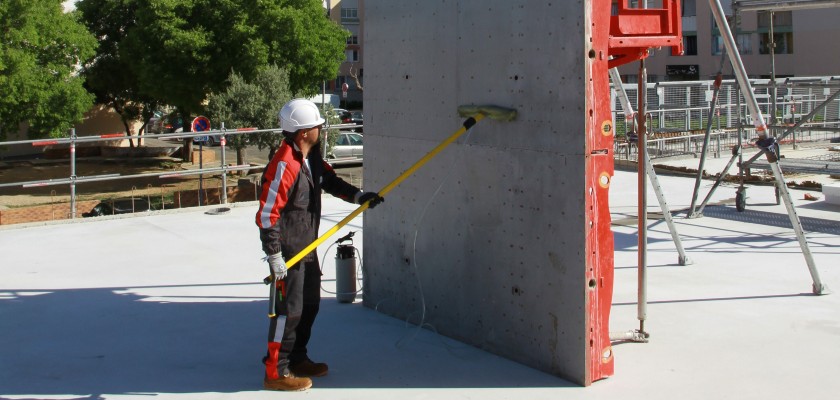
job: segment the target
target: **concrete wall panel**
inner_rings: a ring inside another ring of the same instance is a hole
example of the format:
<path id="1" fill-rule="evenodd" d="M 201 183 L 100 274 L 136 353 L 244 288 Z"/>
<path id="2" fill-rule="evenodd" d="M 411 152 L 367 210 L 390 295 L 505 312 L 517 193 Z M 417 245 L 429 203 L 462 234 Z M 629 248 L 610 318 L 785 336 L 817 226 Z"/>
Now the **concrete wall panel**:
<path id="1" fill-rule="evenodd" d="M 516 0 L 461 1 L 445 0 L 369 0 L 365 2 L 366 148 L 365 189 L 378 191 L 460 127 L 457 107 L 466 104 L 494 104 L 518 109 L 520 118 L 514 122 L 484 121 L 386 196 L 386 203 L 365 215 L 365 304 L 387 314 L 434 327 L 438 332 L 574 381 L 584 384 L 587 343 L 586 300 L 586 252 L 585 62 L 587 54 L 583 2 Z"/>

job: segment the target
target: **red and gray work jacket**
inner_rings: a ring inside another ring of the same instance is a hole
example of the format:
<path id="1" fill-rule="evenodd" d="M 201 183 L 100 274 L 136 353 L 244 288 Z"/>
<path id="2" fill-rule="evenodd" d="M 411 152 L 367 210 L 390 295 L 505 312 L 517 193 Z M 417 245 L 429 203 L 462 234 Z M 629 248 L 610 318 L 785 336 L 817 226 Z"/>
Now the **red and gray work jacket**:
<path id="1" fill-rule="evenodd" d="M 321 214 L 321 189 L 348 202 L 354 202 L 360 193 L 359 189 L 338 177 L 332 167 L 325 162 L 317 149 L 313 149 L 308 156 L 308 166 L 297 146 L 284 139 L 262 175 L 259 202 L 259 209 L 256 215 L 256 223 L 260 230 L 260 237 L 264 252 L 269 255 L 281 252 L 286 260 L 295 256 L 317 238 Z M 301 262 L 315 260 L 315 253 L 311 251 Z"/>

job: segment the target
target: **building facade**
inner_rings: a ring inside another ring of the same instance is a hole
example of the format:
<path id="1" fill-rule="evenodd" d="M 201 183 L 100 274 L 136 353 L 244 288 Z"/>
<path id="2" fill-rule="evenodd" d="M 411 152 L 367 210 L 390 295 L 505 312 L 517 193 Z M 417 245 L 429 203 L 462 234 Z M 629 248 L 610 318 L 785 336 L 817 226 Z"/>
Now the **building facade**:
<path id="1" fill-rule="evenodd" d="M 350 34 L 347 39 L 345 54 L 345 60 L 341 65 L 335 80 L 327 84 L 326 93 L 342 96 L 342 104 L 351 108 L 361 108 L 364 83 L 363 76 L 364 72 L 363 59 L 364 9 L 364 0 L 329 0 L 327 4 L 329 18 L 344 27 Z M 347 83 L 347 96 L 343 96 L 342 86 Z"/>
<path id="2" fill-rule="evenodd" d="M 729 20 L 738 22 L 733 26 L 733 33 L 747 72 L 751 78 L 770 78 L 775 70 L 775 77 L 808 76 L 840 76 L 840 7 L 771 12 L 767 11 L 740 11 L 735 15 L 732 0 L 720 0 Z M 654 49 L 646 64 L 649 82 L 714 79 L 721 67 L 721 56 L 725 53 L 722 39 L 711 12 L 709 0 L 681 0 L 684 55 L 672 55 L 670 49 Z M 624 83 L 637 83 L 639 63 L 631 63 L 618 68 Z M 724 65 L 722 75 L 727 78 L 733 77 L 731 64 L 727 61 Z M 771 55 L 770 40 L 771 28 L 775 42 L 775 54 Z"/>

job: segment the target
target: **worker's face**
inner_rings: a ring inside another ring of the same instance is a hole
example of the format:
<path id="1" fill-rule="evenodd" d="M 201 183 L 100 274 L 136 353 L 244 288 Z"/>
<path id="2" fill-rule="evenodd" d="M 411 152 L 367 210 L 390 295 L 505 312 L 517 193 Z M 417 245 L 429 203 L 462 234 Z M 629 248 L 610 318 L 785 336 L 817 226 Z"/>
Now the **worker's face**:
<path id="1" fill-rule="evenodd" d="M 323 125 L 321 125 L 314 127 L 307 130 L 307 134 L 304 139 L 313 145 L 317 143 L 320 139 L 321 134 L 323 130 Z"/>

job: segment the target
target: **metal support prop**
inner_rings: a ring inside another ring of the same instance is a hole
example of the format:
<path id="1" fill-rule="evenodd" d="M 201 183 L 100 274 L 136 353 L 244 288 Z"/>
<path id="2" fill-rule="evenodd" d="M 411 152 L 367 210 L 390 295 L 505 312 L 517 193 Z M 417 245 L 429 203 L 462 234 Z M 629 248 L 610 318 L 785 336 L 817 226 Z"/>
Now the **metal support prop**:
<path id="1" fill-rule="evenodd" d="M 740 87 L 735 85 L 737 108 L 737 130 L 738 136 L 737 140 L 738 154 L 738 169 L 739 185 L 736 191 L 736 209 L 740 212 L 744 211 L 747 197 L 744 174 L 746 169 L 743 160 L 743 150 L 744 129 L 742 121 L 741 94 Z M 725 174 L 725 172 L 721 172 L 721 176 Z M 711 192 L 708 196 L 711 197 Z"/>
<path id="2" fill-rule="evenodd" d="M 612 68 L 640 59 L 639 92 L 640 106 L 637 115 L 638 148 L 639 210 L 639 300 L 638 315 L 640 322 L 640 330 L 609 336 L 613 340 L 629 340 L 645 342 L 649 336 L 644 330 L 644 322 L 646 318 L 646 234 L 647 224 L 645 166 L 646 136 L 644 127 L 645 119 L 644 99 L 645 95 L 646 79 L 644 59 L 648 54 L 648 49 L 652 47 L 671 47 L 674 54 L 682 54 L 682 41 L 681 18 L 679 14 L 679 2 L 675 0 L 662 1 L 660 9 L 647 9 L 647 0 L 642 0 L 636 3 L 636 7 L 629 8 L 626 0 L 619 0 L 618 5 L 618 12 L 610 17 L 609 57 L 608 68 Z M 620 79 L 613 80 L 620 86 Z M 617 77 L 617 73 L 611 72 L 612 76 Z"/>
<path id="3" fill-rule="evenodd" d="M 792 225 L 795 232 L 813 280 L 812 290 L 816 294 L 823 294 L 825 287 L 821 282 L 801 224 L 795 210 L 782 174 L 775 151 L 778 145 L 767 136 L 767 128 L 759 109 L 758 104 L 747 76 L 745 68 L 737 49 L 731 30 L 726 20 L 720 0 L 709 0 L 713 16 L 720 30 L 723 41 L 733 67 L 736 78 L 745 96 L 750 113 L 759 138 L 759 144 L 770 142 L 769 146 L 760 146 L 768 161 L 773 172 L 776 182 L 776 186 L 785 205 Z"/>
<path id="4" fill-rule="evenodd" d="M 681 239 L 675 225 L 668 205 L 654 168 L 653 167 L 650 158 L 649 153 L 645 152 L 645 163 L 647 166 L 646 171 L 652 185 L 670 233 L 678 251 L 678 261 L 679 265 L 687 265 L 692 263 L 686 254 L 681 242 Z M 633 109 L 628 96 L 622 85 L 620 76 L 616 68 L 611 68 L 609 71 L 610 78 L 615 86 L 615 91 L 622 105 L 622 107 L 626 115 L 633 115 Z"/>
<path id="5" fill-rule="evenodd" d="M 609 76 L 614 86 L 616 95 L 621 103 L 625 115 L 625 119 L 629 119 L 633 114 L 632 105 L 630 104 L 629 97 L 623 87 L 623 84 L 619 72 L 617 68 L 609 68 Z"/>
<path id="6" fill-rule="evenodd" d="M 663 192 L 652 164 L 650 160 L 649 154 L 645 151 L 645 163 L 647 171 L 647 175 L 650 180 L 653 187 L 663 214 L 663 216 L 668 226 L 679 255 L 678 260 L 679 265 L 684 266 L 692 263 L 686 254 L 681 242 L 681 239 L 674 226 L 672 214 L 664 196 Z"/>
<path id="7" fill-rule="evenodd" d="M 688 214 L 688 218 L 695 218 L 701 216 L 701 214 L 697 212 L 696 204 L 704 170 L 705 161 L 707 154 L 712 125 L 712 116 L 716 107 L 718 102 L 718 98 L 722 80 L 722 73 L 719 71 L 714 82 L 714 90 L 712 100 L 710 104 L 709 115 L 705 132 L 704 139 L 693 192 L 690 207 Z"/>
<path id="8" fill-rule="evenodd" d="M 793 205 L 784 180 L 783 174 L 774 154 L 769 154 L 774 150 L 766 150 L 771 169 L 774 175 L 777 187 L 781 195 L 782 200 L 788 210 L 788 215 L 792 226 L 795 232 L 810 272 L 813 282 L 811 291 L 815 294 L 823 294 L 826 288 L 824 284 L 822 283 L 812 255 L 810 251 L 802 225 Z"/>
<path id="9" fill-rule="evenodd" d="M 203 180 L 203 174 L 199 174 L 199 188 L 197 194 L 197 203 L 200 208 L 202 205 Z M 203 145 L 204 141 L 199 141 L 199 170 L 203 170 Z"/>
<path id="10" fill-rule="evenodd" d="M 646 319 L 646 308 L 647 304 L 646 297 L 647 278 L 646 274 L 647 262 L 647 188 L 645 176 L 648 156 L 647 157 L 646 123 L 645 119 L 646 107 L 646 82 L 647 78 L 645 60 L 641 59 L 639 63 L 637 102 L 638 106 L 637 119 L 638 153 L 638 170 L 637 174 L 638 180 L 638 290 L 637 317 L 640 323 L 638 332 L 645 334 L 644 323 Z"/>
<path id="11" fill-rule="evenodd" d="M 725 18 L 725 15 L 719 0 L 709 0 L 713 16 L 721 33 L 726 52 L 729 56 L 737 82 L 741 88 L 753 121 L 753 124 L 760 138 L 765 138 L 767 134 L 767 127 L 759 108 L 757 100 L 753 92 L 744 66 L 739 53 L 738 53 L 731 30 Z"/>
<path id="12" fill-rule="evenodd" d="M 769 41 L 771 65 L 771 91 L 772 95 L 771 104 L 772 110 L 769 119 L 773 133 L 775 133 L 775 126 L 777 123 L 777 119 L 776 115 L 777 111 L 777 98 L 778 94 L 776 81 L 775 62 L 775 46 L 776 46 L 774 34 L 774 17 L 775 13 L 771 10 L 769 13 L 769 35 L 770 43 Z"/>
<path id="13" fill-rule="evenodd" d="M 713 187 L 702 203 L 699 208 L 695 208 L 697 198 L 707 155 L 707 150 L 711 132 L 712 116 L 717 106 L 722 80 L 722 75 L 725 64 L 726 56 L 726 51 L 722 51 L 720 67 L 714 83 L 713 99 L 710 105 L 708 123 L 705 131 L 703 147 L 697 173 L 691 204 L 686 217 L 693 218 L 702 217 L 702 211 L 706 203 L 730 167 L 732 160 L 730 162 L 721 174 Z M 717 156 L 720 157 L 720 138 L 718 134 L 717 143 Z"/>
<path id="14" fill-rule="evenodd" d="M 70 218 L 75 220 L 76 214 L 76 141 L 76 133 L 75 128 L 71 128 L 70 135 L 70 162 L 71 166 L 70 175 Z"/>
<path id="15" fill-rule="evenodd" d="M 715 182 L 700 205 L 699 206 L 696 211 L 691 211 L 692 218 L 703 216 L 703 211 L 711 197 L 726 175 L 726 174 L 735 162 L 735 160 L 741 157 L 741 147 L 740 144 L 732 147 L 732 155 L 727 164 L 717 178 Z M 694 209 L 692 205 L 692 210 Z"/>
<path id="16" fill-rule="evenodd" d="M 226 142 L 225 129 L 224 122 L 221 122 L 220 130 L 222 132 L 220 137 L 221 155 L 221 165 L 222 169 L 221 178 L 222 183 L 221 198 L 221 204 L 227 204 L 227 180 L 225 167 L 226 165 Z"/>

